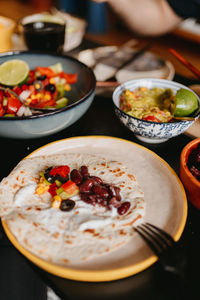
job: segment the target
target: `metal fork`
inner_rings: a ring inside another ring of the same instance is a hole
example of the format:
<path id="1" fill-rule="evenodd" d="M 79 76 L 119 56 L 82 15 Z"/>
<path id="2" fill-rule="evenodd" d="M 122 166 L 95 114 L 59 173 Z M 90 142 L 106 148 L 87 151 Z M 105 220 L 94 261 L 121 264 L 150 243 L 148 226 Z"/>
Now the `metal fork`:
<path id="1" fill-rule="evenodd" d="M 148 223 L 144 223 L 134 228 L 138 234 L 142 237 L 159 259 L 159 261 L 162 266 L 164 270 L 175 274 L 185 280 L 186 257 L 184 252 L 180 244 L 173 239 L 168 233 L 152 224 Z"/>

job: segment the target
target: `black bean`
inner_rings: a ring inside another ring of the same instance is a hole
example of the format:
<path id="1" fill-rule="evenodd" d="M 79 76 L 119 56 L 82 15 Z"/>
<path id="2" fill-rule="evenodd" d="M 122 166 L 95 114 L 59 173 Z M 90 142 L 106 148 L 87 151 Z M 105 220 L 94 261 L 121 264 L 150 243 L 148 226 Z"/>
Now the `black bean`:
<path id="1" fill-rule="evenodd" d="M 70 211 L 74 208 L 75 204 L 75 201 L 74 201 L 70 199 L 65 199 L 67 200 L 62 200 L 60 207 L 60 210 L 65 211 Z"/>
<path id="2" fill-rule="evenodd" d="M 56 88 L 54 84 L 49 84 L 45 86 L 45 90 L 48 91 L 53 94 L 55 92 Z"/>
<path id="3" fill-rule="evenodd" d="M 41 75 L 37 77 L 37 80 L 41 80 L 42 81 L 46 79 L 48 77 L 45 75 Z"/>

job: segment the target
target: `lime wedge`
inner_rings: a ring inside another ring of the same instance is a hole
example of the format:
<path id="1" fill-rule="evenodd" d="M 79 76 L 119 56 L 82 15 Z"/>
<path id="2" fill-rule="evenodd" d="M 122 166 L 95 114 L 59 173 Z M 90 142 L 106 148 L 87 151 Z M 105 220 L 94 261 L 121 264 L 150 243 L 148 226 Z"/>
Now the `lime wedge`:
<path id="1" fill-rule="evenodd" d="M 7 61 L 0 65 L 0 83 L 4 85 L 10 86 L 14 86 L 20 84 L 22 84 L 27 78 L 29 74 L 29 67 L 27 63 L 25 61 L 21 60 L 13 59 L 15 60 L 11 60 Z"/>
<path id="2" fill-rule="evenodd" d="M 183 117 L 191 115 L 198 107 L 198 100 L 194 93 L 186 89 L 182 89 L 178 90 L 175 96 L 175 100 L 173 112 L 172 112 L 174 116 L 181 117 Z"/>

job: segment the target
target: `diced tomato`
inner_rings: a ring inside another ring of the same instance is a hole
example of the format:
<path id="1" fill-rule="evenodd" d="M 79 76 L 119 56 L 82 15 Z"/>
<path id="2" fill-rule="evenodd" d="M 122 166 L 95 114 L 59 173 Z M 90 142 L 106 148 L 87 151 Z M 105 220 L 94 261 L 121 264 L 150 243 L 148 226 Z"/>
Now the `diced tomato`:
<path id="1" fill-rule="evenodd" d="M 27 90 L 28 88 L 29 87 L 25 84 L 23 84 L 21 88 L 23 90 Z"/>
<path id="2" fill-rule="evenodd" d="M 58 188 L 55 182 L 49 186 L 48 192 L 53 196 L 57 195 L 56 194 L 56 189 Z"/>
<path id="3" fill-rule="evenodd" d="M 29 76 L 27 82 L 25 83 L 29 84 L 32 84 L 36 79 L 35 71 L 34 70 L 30 70 L 29 72 Z"/>
<path id="4" fill-rule="evenodd" d="M 33 99 L 30 104 L 30 106 L 37 106 L 38 102 L 39 104 L 39 99 Z"/>
<path id="5" fill-rule="evenodd" d="M 0 117 L 2 117 L 5 113 L 5 111 L 2 105 L 0 103 Z"/>
<path id="6" fill-rule="evenodd" d="M 4 94 L 2 90 L 0 90 L 0 103 L 2 103 L 3 102 Z"/>
<path id="7" fill-rule="evenodd" d="M 36 67 L 36 70 L 42 75 L 46 75 L 48 77 L 52 77 L 56 76 L 55 72 L 51 69 L 48 67 L 38 67 L 40 66 Z"/>
<path id="8" fill-rule="evenodd" d="M 65 165 L 61 166 L 58 166 L 51 169 L 50 174 L 50 175 L 54 176 L 59 175 L 64 178 L 67 176 L 70 171 L 70 170 L 69 166 Z"/>
<path id="9" fill-rule="evenodd" d="M 35 71 L 34 70 L 30 70 L 29 73 L 29 75 L 32 79 L 34 77 L 35 79 Z"/>
<path id="10" fill-rule="evenodd" d="M 78 76 L 77 73 L 72 74 L 63 72 L 59 72 L 61 73 L 58 73 L 58 76 L 65 79 L 67 82 L 67 83 L 72 84 L 76 83 L 77 81 Z"/>
<path id="11" fill-rule="evenodd" d="M 32 92 L 30 93 L 35 93 L 36 90 L 34 85 L 30 85 L 29 88 L 29 90 Z"/>
<path id="12" fill-rule="evenodd" d="M 18 95 L 22 92 L 21 88 L 18 86 L 14 86 L 16 87 L 13 87 L 12 91 L 13 89 L 13 93 L 14 92 Z"/>
<path id="13" fill-rule="evenodd" d="M 70 195 L 74 195 L 79 189 L 78 187 L 73 181 L 69 180 L 68 181 L 64 183 L 61 187 L 66 193 Z"/>
<path id="14" fill-rule="evenodd" d="M 148 115 L 150 116 L 142 117 L 142 120 L 150 121 L 155 122 L 161 122 L 159 119 L 152 115 Z"/>
<path id="15" fill-rule="evenodd" d="M 17 98 L 9 97 L 8 100 L 7 109 L 7 113 L 10 114 L 15 114 L 22 105 L 22 104 Z"/>
<path id="16" fill-rule="evenodd" d="M 48 106 L 54 107 L 56 105 L 56 101 L 53 99 L 49 99 L 51 100 L 42 101 L 44 100 L 40 101 L 37 105 L 37 108 L 44 108 Z"/>

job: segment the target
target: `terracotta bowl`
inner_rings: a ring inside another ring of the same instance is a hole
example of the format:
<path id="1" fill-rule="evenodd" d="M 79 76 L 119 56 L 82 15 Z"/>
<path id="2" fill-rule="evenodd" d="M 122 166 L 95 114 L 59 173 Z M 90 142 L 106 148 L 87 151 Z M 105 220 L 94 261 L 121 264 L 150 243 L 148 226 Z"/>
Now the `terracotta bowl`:
<path id="1" fill-rule="evenodd" d="M 180 162 L 180 177 L 184 186 L 185 187 L 188 199 L 193 205 L 199 209 L 200 209 L 200 181 L 197 180 L 192 174 L 189 170 L 187 166 L 187 162 L 192 150 L 195 149 L 200 142 L 200 138 L 198 138 L 193 140 L 185 146 L 181 153 Z"/>

